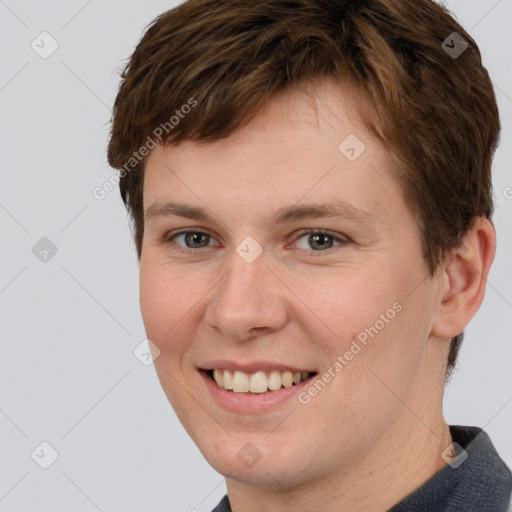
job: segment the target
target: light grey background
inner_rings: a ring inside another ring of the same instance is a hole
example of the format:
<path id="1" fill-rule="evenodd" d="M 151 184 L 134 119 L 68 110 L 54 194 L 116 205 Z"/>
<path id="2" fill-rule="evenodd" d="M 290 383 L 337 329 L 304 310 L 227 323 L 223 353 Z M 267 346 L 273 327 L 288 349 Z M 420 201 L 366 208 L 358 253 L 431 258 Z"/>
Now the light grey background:
<path id="1" fill-rule="evenodd" d="M 0 0 L 1 67 L 0 71 L 1 153 L 0 223 L 1 229 L 0 305 L 1 352 L 0 367 L 0 510 L 5 512 L 116 511 L 210 511 L 225 492 L 224 478 L 208 465 L 177 420 L 162 391 L 153 367 L 145 367 L 132 353 L 145 337 L 138 304 L 138 268 L 127 217 L 117 189 L 97 201 L 91 192 L 114 175 L 105 160 L 110 109 L 117 90 L 121 61 L 130 55 L 146 24 L 175 3 L 158 0 L 135 2 L 88 0 L 56 1 Z M 512 250 L 512 69 L 510 53 L 512 46 L 512 1 L 452 0 L 445 3 L 477 41 L 497 91 L 503 128 L 501 145 L 494 161 L 494 177 L 498 249 L 483 307 L 468 327 L 458 369 L 446 392 L 445 412 L 448 423 L 483 426 L 508 464 L 512 467 L 512 382 L 510 368 L 512 352 L 508 323 L 512 315 L 512 277 L 510 269 Z M 56 254 L 43 263 L 31 250 L 45 236 L 58 248 Z M 49 32 L 59 48 L 45 60 L 31 48 L 32 40 L 39 52 L 49 51 L 53 42 L 41 32 Z M 51 462 L 51 449 L 39 444 L 46 440 L 58 453 L 58 459 L 46 470 L 37 465 Z"/>

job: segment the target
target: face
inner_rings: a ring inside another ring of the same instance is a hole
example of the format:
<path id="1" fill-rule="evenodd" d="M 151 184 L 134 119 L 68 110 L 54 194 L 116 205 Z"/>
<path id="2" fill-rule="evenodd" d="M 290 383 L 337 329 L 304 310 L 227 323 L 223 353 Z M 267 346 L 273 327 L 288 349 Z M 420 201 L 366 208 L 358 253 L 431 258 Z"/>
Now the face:
<path id="1" fill-rule="evenodd" d="M 402 401 L 421 409 L 429 396 L 428 376 L 440 354 L 433 354 L 429 340 L 440 292 L 436 277 L 430 279 L 422 255 L 418 227 L 392 175 L 390 157 L 351 109 L 355 92 L 326 81 L 318 85 L 314 97 L 290 91 L 274 97 L 254 119 L 225 139 L 211 143 L 186 143 L 154 149 L 147 160 L 143 197 L 145 222 L 140 268 L 141 311 L 148 337 L 160 352 L 154 363 L 162 386 L 178 417 L 209 463 L 219 472 L 237 480 L 258 485 L 295 485 L 347 471 L 378 446 L 384 446 L 393 432 L 418 429 L 418 420 L 403 408 Z M 212 378 L 212 369 L 219 383 L 234 390 L 222 389 Z"/>

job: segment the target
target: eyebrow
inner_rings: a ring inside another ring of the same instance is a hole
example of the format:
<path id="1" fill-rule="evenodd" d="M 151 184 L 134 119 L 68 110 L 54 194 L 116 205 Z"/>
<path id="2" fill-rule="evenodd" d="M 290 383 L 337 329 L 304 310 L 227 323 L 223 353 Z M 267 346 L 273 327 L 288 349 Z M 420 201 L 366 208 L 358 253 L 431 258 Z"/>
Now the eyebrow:
<path id="1" fill-rule="evenodd" d="M 342 200 L 319 204 L 307 204 L 286 206 L 281 208 L 274 214 L 270 220 L 271 229 L 279 224 L 298 220 L 322 218 L 336 218 L 352 220 L 359 223 L 376 224 L 378 220 L 378 216 L 364 209 L 358 208 L 347 202 Z M 159 217 L 175 216 L 207 222 L 214 220 L 205 208 L 184 203 L 170 202 L 154 202 L 151 206 L 146 209 L 144 217 L 146 221 Z"/>

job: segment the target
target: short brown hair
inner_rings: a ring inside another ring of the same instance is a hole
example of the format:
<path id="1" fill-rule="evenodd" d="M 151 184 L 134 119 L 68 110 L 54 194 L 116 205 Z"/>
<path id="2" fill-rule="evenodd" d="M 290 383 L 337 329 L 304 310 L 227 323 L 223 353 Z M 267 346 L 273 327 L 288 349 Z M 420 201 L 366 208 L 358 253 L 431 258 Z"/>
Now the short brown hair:
<path id="1" fill-rule="evenodd" d="M 424 257 L 431 276 L 448 251 L 458 246 L 477 217 L 484 216 L 490 220 L 493 212 L 491 165 L 500 130 L 499 114 L 492 84 L 476 43 L 443 6 L 429 0 L 189 0 L 156 18 L 149 26 L 123 71 L 120 87 L 114 106 L 108 161 L 112 167 L 121 170 L 120 193 L 133 221 L 135 244 L 140 259 L 144 225 L 142 194 L 145 160 L 137 153 L 155 134 L 155 128 L 160 126 L 159 142 L 176 143 L 187 140 L 214 141 L 227 136 L 250 119 L 273 94 L 324 77 L 355 83 L 365 95 L 380 119 L 378 125 L 367 116 L 363 116 L 366 125 L 389 150 L 396 163 L 396 178 L 401 185 L 405 200 L 418 222 Z M 463 337 L 462 333 L 452 339 L 448 361 L 448 374 L 452 372 Z M 192 99 L 196 105 L 175 124 L 168 120 Z M 454 31 L 469 45 L 461 55 L 448 52 L 455 46 Z"/>

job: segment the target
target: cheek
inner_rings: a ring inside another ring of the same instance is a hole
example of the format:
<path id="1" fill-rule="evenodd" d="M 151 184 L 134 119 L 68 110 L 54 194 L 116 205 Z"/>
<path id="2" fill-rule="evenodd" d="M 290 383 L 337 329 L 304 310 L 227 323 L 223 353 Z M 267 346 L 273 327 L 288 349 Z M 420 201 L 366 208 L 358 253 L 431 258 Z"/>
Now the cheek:
<path id="1" fill-rule="evenodd" d="M 415 366 L 421 356 L 428 333 L 429 311 L 431 307 L 426 299 L 423 299 L 425 290 L 418 290 L 418 294 L 410 294 L 411 282 L 415 281 L 413 269 L 387 262 L 387 264 L 375 265 L 365 268 L 340 269 L 328 282 L 313 280 L 315 286 L 311 286 L 311 281 L 300 280 L 301 287 L 297 292 L 303 296 L 309 297 L 308 304 L 318 315 L 316 325 L 327 334 L 319 339 L 324 352 L 329 355 L 330 364 L 334 364 L 342 356 L 343 373 L 349 378 L 359 379 L 367 375 L 369 385 L 375 379 L 369 370 L 379 368 L 391 376 L 401 376 Z"/>
<path id="2" fill-rule="evenodd" d="M 141 257 L 140 276 L 140 308 L 147 337 L 159 348 L 160 354 L 154 364 L 160 377 L 172 385 L 172 380 L 163 370 L 171 371 L 175 376 L 190 377 L 195 371 L 193 361 L 189 360 L 194 356 L 195 341 L 199 338 L 198 332 L 203 327 L 204 304 L 213 297 L 216 273 L 199 271 L 190 267 L 186 269 L 180 265 L 164 263 L 148 256 L 145 260 Z"/>
<path id="3" fill-rule="evenodd" d="M 313 311 L 317 312 L 319 319 L 344 342 L 348 341 L 361 332 L 378 322 L 379 332 L 389 324 L 382 325 L 381 315 L 385 315 L 384 320 L 392 321 L 396 315 L 396 305 L 394 310 L 392 305 L 402 300 L 399 287 L 399 278 L 388 280 L 389 271 L 377 270 L 376 264 L 371 271 L 366 268 L 346 268 L 338 269 L 329 276 L 317 277 L 309 281 L 299 278 L 297 283 L 301 285 L 297 294 L 308 299 L 307 303 Z"/>
<path id="4" fill-rule="evenodd" d="M 140 280 L 140 309 L 148 338 L 156 344 L 163 352 L 170 349 L 179 350 L 180 346 L 179 338 L 172 337 L 173 332 L 182 329 L 182 320 L 193 310 L 193 306 L 197 301 L 197 292 L 194 291 L 196 282 L 184 276 L 179 267 L 173 267 L 156 263 L 141 259 Z M 172 346 L 166 346 L 165 342 L 170 337 L 174 339 Z"/>
<path id="5" fill-rule="evenodd" d="M 180 268 L 149 261 L 141 258 L 140 275 L 140 308 L 147 337 L 157 346 L 160 352 L 154 363 L 157 374 L 164 390 L 174 409 L 184 424 L 188 422 L 186 411 L 188 402 L 182 392 L 185 377 L 183 365 L 183 361 L 187 356 L 187 352 L 194 337 L 193 333 L 194 325 L 194 306 L 197 302 L 197 292 L 194 292 L 194 285 L 189 278 L 185 276 Z M 189 372 L 191 367 L 187 366 Z"/>

